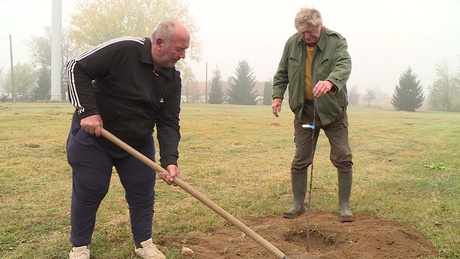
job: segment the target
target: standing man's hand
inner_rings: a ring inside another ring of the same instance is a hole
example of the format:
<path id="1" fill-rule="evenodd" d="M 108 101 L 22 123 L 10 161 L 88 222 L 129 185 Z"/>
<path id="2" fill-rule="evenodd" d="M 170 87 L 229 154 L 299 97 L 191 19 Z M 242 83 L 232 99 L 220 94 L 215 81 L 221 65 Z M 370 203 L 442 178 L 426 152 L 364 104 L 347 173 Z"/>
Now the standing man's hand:
<path id="1" fill-rule="evenodd" d="M 168 185 L 170 185 L 174 183 L 174 178 L 176 177 L 180 178 L 180 172 L 178 167 L 176 166 L 178 165 L 170 164 L 165 168 L 169 173 L 169 174 L 161 172 L 159 173 L 159 177 L 165 181 Z"/>
<path id="2" fill-rule="evenodd" d="M 92 135 L 96 135 L 97 137 L 101 136 L 102 132 L 103 123 L 102 119 L 100 115 L 93 115 L 86 117 L 81 120 L 80 123 L 81 128 L 86 132 Z"/>
<path id="3" fill-rule="evenodd" d="M 273 100 L 272 106 L 272 110 L 273 114 L 277 117 L 279 117 L 279 113 L 281 112 L 282 101 L 275 100 L 274 102 Z"/>
<path id="4" fill-rule="evenodd" d="M 313 89 L 313 93 L 316 98 L 317 98 L 321 97 L 327 93 L 332 89 L 333 85 L 330 81 L 318 81 L 314 87 Z"/>

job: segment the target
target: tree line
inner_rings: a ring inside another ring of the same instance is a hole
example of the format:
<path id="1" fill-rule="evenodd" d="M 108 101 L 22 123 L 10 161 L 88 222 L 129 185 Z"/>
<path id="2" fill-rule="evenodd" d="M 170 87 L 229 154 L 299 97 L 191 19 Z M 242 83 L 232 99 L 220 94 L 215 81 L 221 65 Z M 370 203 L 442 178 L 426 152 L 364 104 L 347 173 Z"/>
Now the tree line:
<path id="1" fill-rule="evenodd" d="M 399 84 L 395 85 L 393 94 L 390 101 L 394 109 L 398 111 L 407 111 L 414 112 L 425 104 L 432 110 L 452 112 L 460 112 L 460 69 L 455 73 L 451 72 L 451 67 L 446 59 L 436 64 L 436 79 L 428 87 L 428 94 L 425 93 L 423 86 L 410 66 L 400 75 Z M 365 101 L 369 107 L 371 102 L 376 98 L 375 90 L 368 87 L 363 95 L 358 93 L 357 87 L 353 86 L 350 90 L 348 94 L 350 105 L 357 105 L 360 99 Z"/>
<path id="2" fill-rule="evenodd" d="M 193 18 L 189 13 L 188 7 L 183 5 L 180 0 L 157 0 L 153 1 L 135 0 L 81 0 L 76 2 L 76 7 L 70 17 L 70 26 L 64 29 L 62 33 L 62 72 L 61 93 L 67 93 L 67 79 L 64 69 L 66 63 L 78 53 L 99 44 L 117 37 L 143 35 L 148 38 L 153 30 L 161 21 L 170 17 L 180 17 L 179 21 L 186 25 L 189 30 L 191 37 L 190 49 L 187 53 L 188 59 L 192 61 L 200 61 L 201 51 L 201 44 L 194 35 L 199 31 Z M 403 71 L 391 97 L 391 104 L 397 111 L 417 111 L 424 103 L 434 110 L 460 112 L 460 70 L 453 74 L 448 61 L 441 61 L 436 67 L 436 78 L 428 87 L 428 93 L 424 93 L 423 87 L 411 67 Z M 39 100 L 50 100 L 51 80 L 51 30 L 49 26 L 43 30 L 45 35 L 31 38 L 27 43 L 30 53 L 30 62 L 14 64 L 14 78 L 12 78 L 12 70 L 6 71 L 0 66 L 1 91 L 0 100 L 5 101 L 11 96 L 32 101 Z M 222 76 L 220 70 L 216 68 L 210 81 L 210 92 L 205 94 L 205 102 L 212 104 L 224 103 L 250 105 L 261 103 L 267 105 L 271 104 L 272 81 L 265 82 L 263 93 L 258 93 L 254 88 L 256 81 L 253 71 L 247 60 L 243 59 L 238 62 L 234 75 L 225 80 L 229 86 L 224 92 Z M 198 101 L 198 82 L 185 59 L 177 64 L 182 76 L 184 102 L 190 102 Z M 357 105 L 359 100 L 365 101 L 369 107 L 379 93 L 369 88 L 361 95 L 355 86 L 348 89 L 349 105 Z"/>

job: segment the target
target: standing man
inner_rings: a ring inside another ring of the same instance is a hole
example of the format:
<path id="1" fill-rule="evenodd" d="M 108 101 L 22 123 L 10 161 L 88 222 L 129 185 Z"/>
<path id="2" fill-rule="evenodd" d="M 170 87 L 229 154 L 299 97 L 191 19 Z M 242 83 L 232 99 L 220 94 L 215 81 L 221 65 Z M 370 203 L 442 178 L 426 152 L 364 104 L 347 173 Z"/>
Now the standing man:
<path id="1" fill-rule="evenodd" d="M 108 190 L 113 166 L 115 167 L 125 190 L 125 197 L 129 207 L 131 229 L 135 245 L 135 253 L 141 258 L 158 259 L 167 257 L 152 243 L 152 225 L 154 206 L 156 172 L 145 164 L 100 136 L 103 127 L 137 150 L 154 161 L 155 151 L 153 132 L 155 125 L 159 144 L 161 166 L 169 170 L 169 175 L 161 174 L 160 177 L 169 184 L 173 183 L 175 177 L 181 177 L 177 164 L 180 135 L 179 126 L 179 118 L 181 94 L 181 82 L 180 73 L 175 68 L 176 62 L 185 57 L 185 51 L 189 47 L 190 37 L 188 30 L 179 22 L 172 20 L 166 20 L 159 25 L 150 38 L 122 38 L 112 40 L 80 54 L 67 64 L 69 98 L 76 110 L 73 117 L 67 144 L 67 157 L 72 170 L 71 230 L 70 241 L 73 247 L 69 254 L 70 258 L 91 258 L 88 246 L 91 242 L 98 207 Z"/>
<path id="2" fill-rule="evenodd" d="M 295 218 L 305 212 L 305 200 L 308 172 L 308 168 L 312 163 L 320 129 L 323 129 L 330 143 L 330 160 L 338 171 L 338 185 L 340 216 L 340 222 L 354 221 L 354 217 L 349 207 L 352 182 L 352 153 L 348 143 L 347 94 L 346 84 L 351 72 L 351 59 L 347 50 L 348 46 L 345 38 L 338 33 L 323 26 L 320 12 L 313 8 L 302 8 L 295 17 L 295 27 L 298 31 L 287 40 L 273 83 L 273 95 L 272 112 L 278 118 L 284 95 L 288 85 L 289 105 L 295 115 L 294 122 L 294 140 L 296 148 L 295 155 L 291 165 L 291 176 L 294 199 L 292 207 L 283 213 L 284 218 Z M 315 125 L 315 129 L 303 128 L 304 124 Z"/>

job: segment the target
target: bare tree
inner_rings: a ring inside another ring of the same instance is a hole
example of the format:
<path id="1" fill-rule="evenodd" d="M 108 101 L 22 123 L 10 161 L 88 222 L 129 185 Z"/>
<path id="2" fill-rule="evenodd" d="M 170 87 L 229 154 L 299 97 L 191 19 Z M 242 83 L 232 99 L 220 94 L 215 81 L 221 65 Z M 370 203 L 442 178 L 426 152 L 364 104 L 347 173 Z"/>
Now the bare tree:
<path id="1" fill-rule="evenodd" d="M 369 108 L 370 106 L 370 102 L 375 99 L 375 93 L 372 89 L 368 88 L 367 90 L 366 88 L 366 92 L 363 97 L 364 100 L 367 101 L 368 105 Z"/>
<path id="2" fill-rule="evenodd" d="M 443 111 L 452 111 L 453 105 L 459 97 L 459 78 L 453 75 L 451 71 L 449 63 L 446 59 L 437 64 L 436 68 L 436 72 L 437 76 L 435 80 L 429 87 L 429 103 L 432 108 Z"/>
<path id="3" fill-rule="evenodd" d="M 182 94 L 185 98 L 185 102 L 199 102 L 200 96 L 199 88 L 198 83 L 195 76 L 192 72 L 190 68 L 191 67 L 185 66 L 181 69 L 182 87 Z"/>

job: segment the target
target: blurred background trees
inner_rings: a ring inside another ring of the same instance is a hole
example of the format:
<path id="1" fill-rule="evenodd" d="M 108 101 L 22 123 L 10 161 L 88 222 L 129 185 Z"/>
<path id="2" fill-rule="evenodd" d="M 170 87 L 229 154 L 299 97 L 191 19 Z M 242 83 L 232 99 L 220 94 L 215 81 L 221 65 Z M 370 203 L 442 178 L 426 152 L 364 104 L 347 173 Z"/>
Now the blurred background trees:
<path id="1" fill-rule="evenodd" d="M 149 37 L 160 21 L 170 18 L 175 18 L 186 25 L 191 35 L 190 47 L 187 51 L 187 59 L 180 61 L 177 65 L 181 73 L 183 85 L 183 102 L 231 103 L 236 104 L 270 104 L 272 85 L 271 78 L 265 82 L 256 82 L 253 71 L 248 61 L 244 59 L 237 64 L 234 76 L 230 76 L 227 80 L 222 80 L 228 75 L 214 74 L 210 82 L 210 92 L 203 89 L 203 82 L 199 82 L 189 65 L 189 61 L 199 62 L 201 58 L 202 45 L 197 36 L 199 30 L 186 5 L 179 0 L 77 0 L 74 11 L 70 14 L 69 26 L 62 30 L 62 76 L 61 91 L 64 97 L 67 90 L 67 76 L 64 69 L 67 62 L 80 52 L 114 38 L 127 36 L 142 37 Z M 416 78 L 413 70 L 408 76 L 407 70 L 402 72 L 399 84 L 395 86 L 393 96 L 383 93 L 377 88 L 364 82 L 359 86 L 348 86 L 349 105 L 384 106 L 393 107 L 397 110 L 429 109 L 434 110 L 460 112 L 460 68 L 455 66 L 449 61 L 443 60 L 435 66 L 436 78 L 424 89 Z M 13 69 L 4 65 L 0 66 L 0 91 L 1 101 L 15 100 L 16 95 L 21 100 L 33 101 L 38 100 L 50 100 L 51 76 L 51 27 L 45 27 L 41 36 L 31 37 L 28 43 L 30 51 L 30 62 L 14 64 Z M 410 97 L 409 93 L 415 92 L 417 97 Z M 365 89 L 363 94 L 358 89 Z"/>

